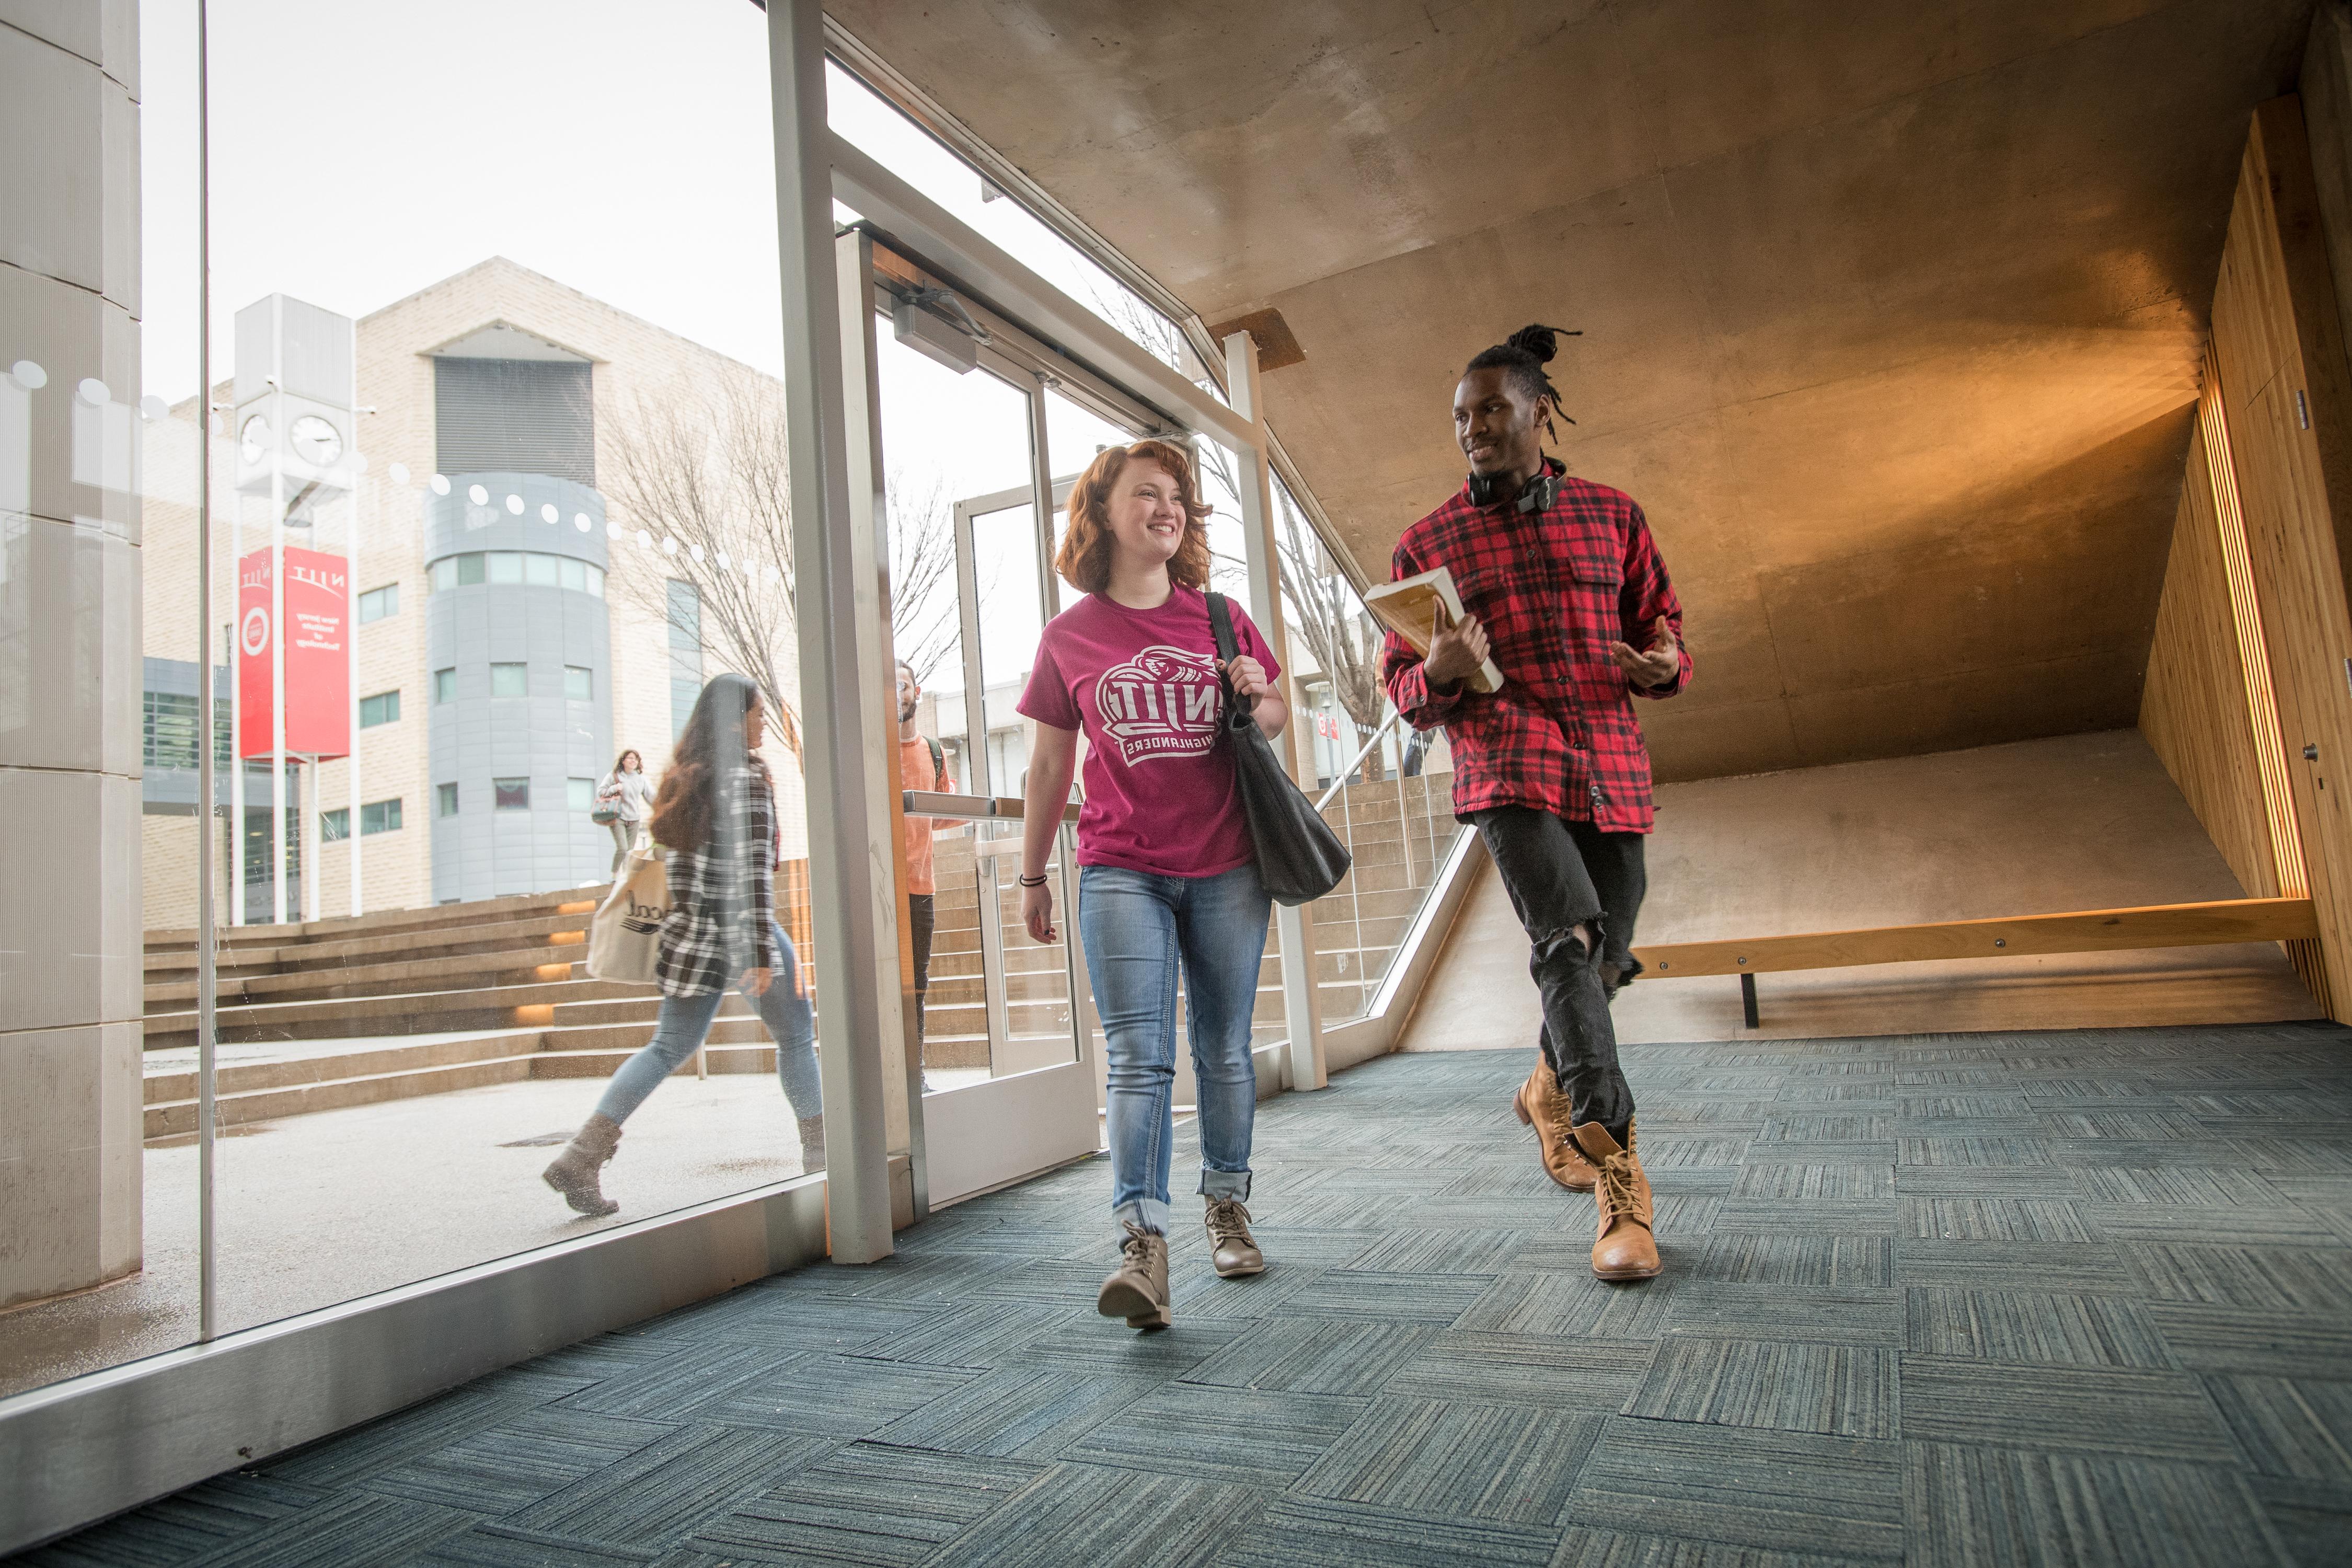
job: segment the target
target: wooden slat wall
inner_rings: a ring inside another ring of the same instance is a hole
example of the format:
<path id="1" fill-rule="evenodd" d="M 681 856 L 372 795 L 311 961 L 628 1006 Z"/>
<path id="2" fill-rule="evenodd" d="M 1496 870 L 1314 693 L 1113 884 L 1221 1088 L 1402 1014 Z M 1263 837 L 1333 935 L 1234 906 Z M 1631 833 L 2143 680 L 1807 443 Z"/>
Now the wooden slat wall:
<path id="1" fill-rule="evenodd" d="M 2250 897 L 2272 897 L 2281 892 L 2266 810 L 2209 466 L 2201 438 L 2192 437 L 2139 717 L 2140 730 Z"/>
<path id="2" fill-rule="evenodd" d="M 2287 772 L 2324 952 L 2324 1004 L 2342 1022 L 2352 1001 L 2352 613 L 2347 608 L 2345 532 L 2352 527 L 2352 395 L 2303 120 L 2295 99 L 2274 100 L 2256 111 L 2235 200 L 2212 314 L 2218 378 L 2288 763 Z"/>

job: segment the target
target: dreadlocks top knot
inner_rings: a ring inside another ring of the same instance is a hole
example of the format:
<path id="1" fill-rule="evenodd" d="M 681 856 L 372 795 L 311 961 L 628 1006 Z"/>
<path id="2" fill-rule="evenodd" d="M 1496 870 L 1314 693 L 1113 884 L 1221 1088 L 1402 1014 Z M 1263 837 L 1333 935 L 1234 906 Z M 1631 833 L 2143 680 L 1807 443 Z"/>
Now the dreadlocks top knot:
<path id="1" fill-rule="evenodd" d="M 1559 337 L 1580 335 L 1580 331 L 1533 323 L 1516 331 L 1505 343 L 1489 347 L 1471 359 L 1465 371 L 1502 368 L 1526 397 L 1549 397 L 1555 410 L 1561 405 L 1560 395 L 1544 367 L 1557 356 Z"/>
<path id="2" fill-rule="evenodd" d="M 1548 364 L 1557 356 L 1559 330 L 1540 324 L 1530 324 L 1511 334 L 1505 346 L 1523 352 L 1539 363 Z"/>

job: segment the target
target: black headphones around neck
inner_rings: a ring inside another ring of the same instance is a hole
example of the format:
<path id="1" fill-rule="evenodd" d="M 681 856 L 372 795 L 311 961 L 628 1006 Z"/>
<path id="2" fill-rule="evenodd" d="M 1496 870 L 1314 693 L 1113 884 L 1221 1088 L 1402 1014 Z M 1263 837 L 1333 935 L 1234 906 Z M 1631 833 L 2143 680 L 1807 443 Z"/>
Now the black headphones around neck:
<path id="1" fill-rule="evenodd" d="M 1557 501 L 1559 479 L 1546 463 L 1519 490 L 1514 509 L 1518 513 L 1538 513 L 1549 510 Z M 1507 475 L 1485 475 L 1473 471 L 1466 479 L 1473 504 L 1482 508 L 1495 505 L 1507 499 Z"/>

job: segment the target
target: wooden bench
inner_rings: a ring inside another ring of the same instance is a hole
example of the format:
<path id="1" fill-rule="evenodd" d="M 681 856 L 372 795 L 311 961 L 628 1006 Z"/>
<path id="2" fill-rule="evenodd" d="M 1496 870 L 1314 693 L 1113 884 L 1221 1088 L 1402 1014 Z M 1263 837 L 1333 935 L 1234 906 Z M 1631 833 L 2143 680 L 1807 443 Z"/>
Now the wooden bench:
<path id="1" fill-rule="evenodd" d="M 1635 951 L 1648 975 L 1662 979 L 1738 975 L 1746 1025 L 1759 1026 L 1756 973 L 1953 959 L 2086 952 L 2305 939 L 2319 934 L 2309 898 L 2263 898 L 1964 921 L 1640 947 Z"/>

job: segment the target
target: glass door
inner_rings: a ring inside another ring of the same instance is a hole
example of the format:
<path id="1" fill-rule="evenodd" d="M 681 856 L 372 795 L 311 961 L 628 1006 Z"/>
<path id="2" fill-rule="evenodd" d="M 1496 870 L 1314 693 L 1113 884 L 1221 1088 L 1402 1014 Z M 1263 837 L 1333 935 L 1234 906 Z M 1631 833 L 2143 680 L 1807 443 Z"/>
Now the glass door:
<path id="1" fill-rule="evenodd" d="M 1034 942 L 1020 920 L 1021 800 L 1029 753 L 1029 724 L 1015 710 L 1054 605 L 1034 482 L 1043 467 L 1036 376 L 973 339 L 969 357 L 946 337 L 969 324 L 951 300 L 930 295 L 914 303 L 877 288 L 877 422 L 889 532 L 891 643 L 900 662 L 899 742 L 905 815 L 911 1047 L 920 1053 L 924 1180 L 931 1205 L 1022 1177 L 1097 1149 L 1100 1136 L 1072 919 L 1076 871 L 1064 853 L 1052 865 L 1064 942 Z"/>

